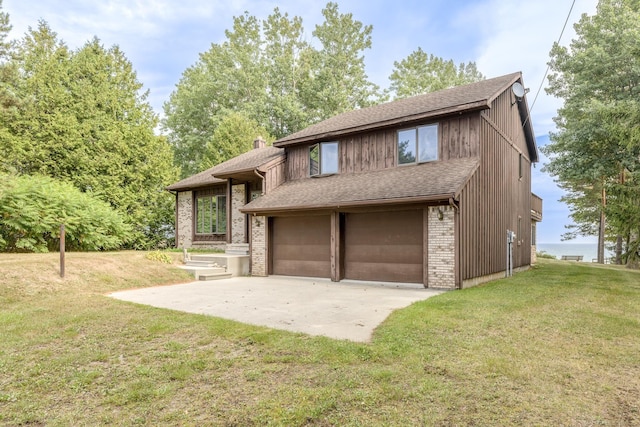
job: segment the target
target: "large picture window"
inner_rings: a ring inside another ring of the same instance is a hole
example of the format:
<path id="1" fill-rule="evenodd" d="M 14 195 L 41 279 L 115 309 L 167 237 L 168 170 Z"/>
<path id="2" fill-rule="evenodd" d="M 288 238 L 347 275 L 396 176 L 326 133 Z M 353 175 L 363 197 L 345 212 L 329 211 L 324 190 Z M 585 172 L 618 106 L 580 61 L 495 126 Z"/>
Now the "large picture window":
<path id="1" fill-rule="evenodd" d="M 312 145 L 309 152 L 310 166 L 309 172 L 311 176 L 327 174 L 333 174 L 338 173 L 338 142 L 326 142 Z"/>
<path id="2" fill-rule="evenodd" d="M 222 234 L 226 233 L 226 196 L 217 195 L 210 195 L 206 196 L 198 196 L 196 199 L 196 234 Z"/>
<path id="3" fill-rule="evenodd" d="M 402 130 L 398 131 L 398 164 L 420 163 L 438 160 L 438 124 L 432 124 L 415 128 Z"/>

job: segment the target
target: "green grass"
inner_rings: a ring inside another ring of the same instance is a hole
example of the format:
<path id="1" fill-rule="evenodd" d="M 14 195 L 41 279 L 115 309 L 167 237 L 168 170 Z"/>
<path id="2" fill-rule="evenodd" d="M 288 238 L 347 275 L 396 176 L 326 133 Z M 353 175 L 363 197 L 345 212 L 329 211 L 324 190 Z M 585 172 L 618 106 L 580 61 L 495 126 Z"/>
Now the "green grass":
<path id="1" fill-rule="evenodd" d="M 393 313 L 376 331 L 372 344 L 362 344 L 273 330 L 220 319 L 130 304 L 103 295 L 119 289 L 187 281 L 185 274 L 169 265 L 144 259 L 144 253 L 67 254 L 67 279 L 57 278 L 56 255 L 0 255 L 0 425 L 308 425 L 395 426 L 418 425 L 524 425 L 613 426 L 640 425 L 640 273 L 618 268 L 545 260 L 526 273 L 466 290 L 446 293 Z"/>

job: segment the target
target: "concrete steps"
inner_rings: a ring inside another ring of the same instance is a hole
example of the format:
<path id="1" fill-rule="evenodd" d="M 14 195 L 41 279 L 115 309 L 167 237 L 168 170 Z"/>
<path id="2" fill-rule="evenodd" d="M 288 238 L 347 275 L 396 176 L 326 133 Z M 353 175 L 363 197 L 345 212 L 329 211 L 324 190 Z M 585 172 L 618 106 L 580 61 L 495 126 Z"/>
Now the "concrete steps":
<path id="1" fill-rule="evenodd" d="M 223 253 L 193 253 L 186 254 L 183 268 L 189 271 L 195 276 L 197 280 L 213 280 L 218 278 L 222 278 L 238 276 L 245 276 L 249 275 L 249 255 L 242 255 Z M 201 277 L 210 277 L 212 278 L 201 279 Z"/>
<path id="2" fill-rule="evenodd" d="M 231 244 L 227 244 L 226 247 L 225 253 L 231 255 L 249 255 L 249 244 L 247 243 L 235 243 Z"/>
<path id="3" fill-rule="evenodd" d="M 201 272 L 196 276 L 196 280 L 204 281 L 215 280 L 225 279 L 233 277 L 231 273 L 223 272 Z"/>

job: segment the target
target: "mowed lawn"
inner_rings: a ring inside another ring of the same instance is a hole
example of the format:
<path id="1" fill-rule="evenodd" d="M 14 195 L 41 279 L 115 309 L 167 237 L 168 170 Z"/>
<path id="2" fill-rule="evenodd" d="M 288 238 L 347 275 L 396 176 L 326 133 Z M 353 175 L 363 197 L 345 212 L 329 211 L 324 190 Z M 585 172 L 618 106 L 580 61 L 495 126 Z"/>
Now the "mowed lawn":
<path id="1" fill-rule="evenodd" d="M 106 297 L 108 291 L 189 281 L 188 275 L 174 267 L 145 259 L 142 252 L 113 253 L 67 253 L 66 279 L 58 278 L 58 254 L 28 255 L 0 254 L 0 425 L 191 425 L 195 426 L 306 425 L 398 426 L 417 425 L 516 425 L 627 426 L 640 425 L 640 273 L 620 268 L 544 260 L 528 272 L 470 289 L 446 293 L 395 312 L 377 329 L 372 343 L 360 344 L 245 325 L 231 321 L 131 304 Z"/>

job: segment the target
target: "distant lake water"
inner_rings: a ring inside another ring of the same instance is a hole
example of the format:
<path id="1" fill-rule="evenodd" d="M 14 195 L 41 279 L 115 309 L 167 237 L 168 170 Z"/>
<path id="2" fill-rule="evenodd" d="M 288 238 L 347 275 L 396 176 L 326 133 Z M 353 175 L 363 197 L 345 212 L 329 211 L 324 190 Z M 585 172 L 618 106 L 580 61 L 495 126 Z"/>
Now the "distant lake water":
<path id="1" fill-rule="evenodd" d="M 537 247 L 537 251 L 546 253 L 554 256 L 559 259 L 563 255 L 583 255 L 583 262 L 592 262 L 593 259 L 597 259 L 597 244 L 593 243 L 538 243 Z M 605 250 L 605 258 L 609 258 L 613 257 L 613 252 Z"/>

